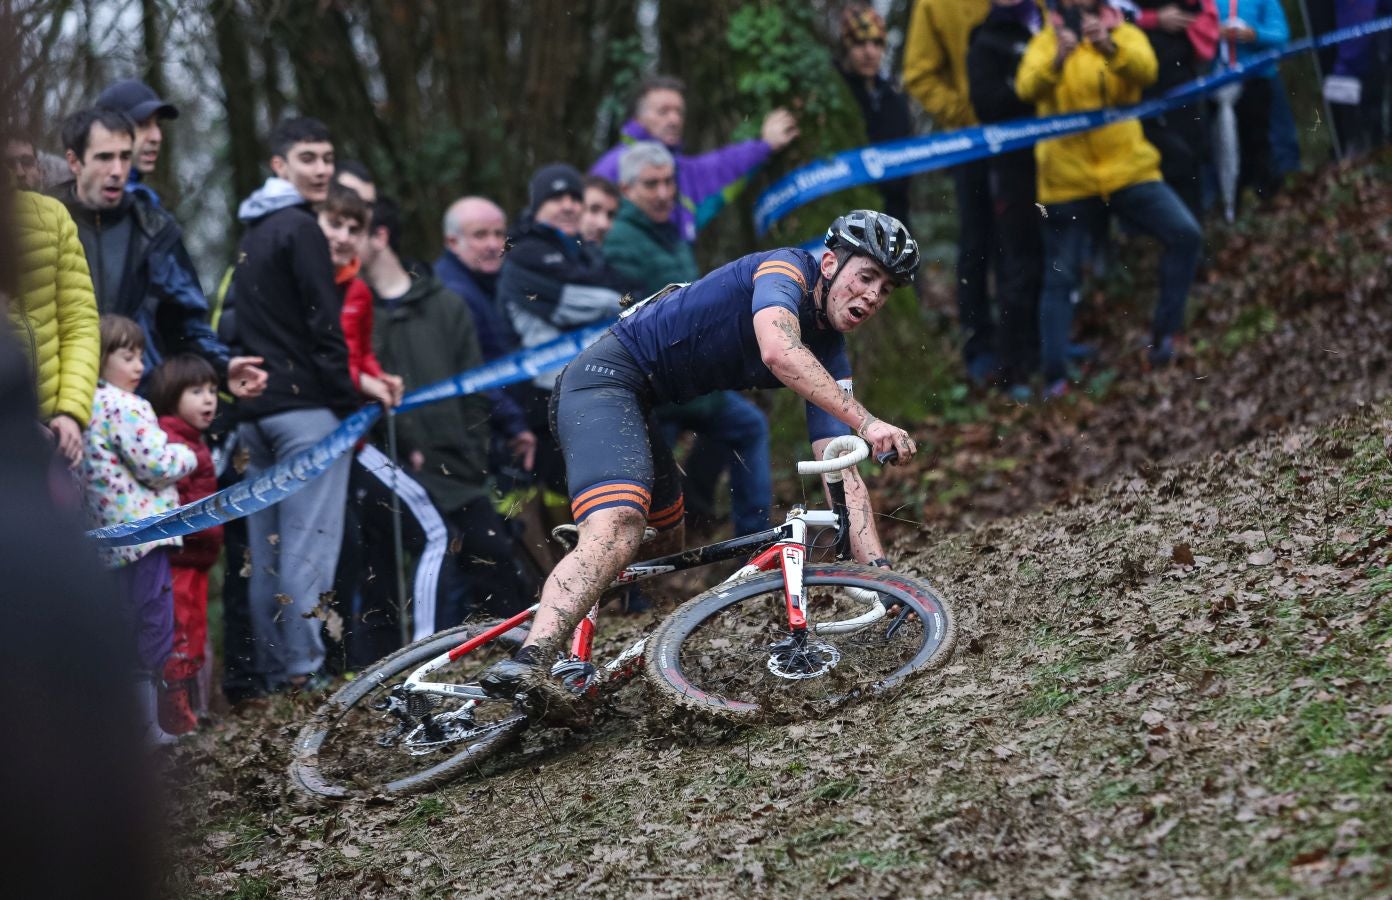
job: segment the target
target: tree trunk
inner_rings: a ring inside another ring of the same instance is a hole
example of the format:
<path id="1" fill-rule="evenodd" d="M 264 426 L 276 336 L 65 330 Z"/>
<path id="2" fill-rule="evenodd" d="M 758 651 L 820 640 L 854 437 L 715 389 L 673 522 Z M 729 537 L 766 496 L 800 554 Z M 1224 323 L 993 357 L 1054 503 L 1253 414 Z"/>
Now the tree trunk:
<path id="1" fill-rule="evenodd" d="M 246 32 L 237 0 L 213 0 L 210 12 L 218 54 L 218 68 L 223 90 L 222 102 L 227 116 L 228 138 L 228 157 L 231 168 L 231 190 L 229 194 L 229 220 L 234 222 L 237 205 L 261 183 L 262 151 L 256 128 L 256 111 L 257 85 L 251 73 Z"/>
<path id="2" fill-rule="evenodd" d="M 161 27 L 161 12 L 158 0 L 141 0 L 141 30 L 144 61 L 142 80 L 161 98 L 166 98 L 166 86 L 163 72 L 164 50 L 164 33 Z M 178 208 L 182 193 L 176 175 L 177 142 L 172 130 L 162 126 L 162 142 L 158 166 L 150 185 L 161 195 L 163 203 L 170 208 Z"/>

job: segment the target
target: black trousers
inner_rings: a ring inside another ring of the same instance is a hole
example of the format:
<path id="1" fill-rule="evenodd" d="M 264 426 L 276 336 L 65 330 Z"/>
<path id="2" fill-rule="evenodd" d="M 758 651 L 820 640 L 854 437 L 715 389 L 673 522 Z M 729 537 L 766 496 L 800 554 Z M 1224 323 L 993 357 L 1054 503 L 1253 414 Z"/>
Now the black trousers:
<path id="1" fill-rule="evenodd" d="M 995 328 L 989 292 L 988 275 L 993 245 L 993 213 L 990 183 L 990 165 L 985 159 L 957 166 L 953 171 L 959 222 L 959 242 L 956 275 L 959 321 L 965 342 L 963 352 L 966 363 L 995 350 Z"/>
<path id="2" fill-rule="evenodd" d="M 1182 200 L 1197 220 L 1202 218 L 1203 193 L 1202 188 L 1203 167 L 1209 157 L 1210 149 L 1206 104 L 1200 101 L 1143 122 L 1144 135 L 1161 153 L 1161 169 L 1164 180 Z"/>
<path id="3" fill-rule="evenodd" d="M 1032 150 L 1023 150 L 992 159 L 990 179 L 994 218 L 994 232 L 998 254 L 997 269 L 998 275 L 997 292 L 1000 320 L 999 324 L 998 353 L 1002 379 L 1009 384 L 1025 383 L 1038 366 L 1039 347 L 1038 308 L 1043 272 L 1041 213 L 1036 205 L 1036 165 Z"/>
<path id="4" fill-rule="evenodd" d="M 1271 158 L 1270 117 L 1273 80 L 1265 77 L 1255 77 L 1244 81 L 1242 93 L 1235 107 L 1240 149 L 1239 188 L 1251 187 L 1259 197 L 1268 198 L 1279 187 L 1280 179 L 1275 173 Z"/>

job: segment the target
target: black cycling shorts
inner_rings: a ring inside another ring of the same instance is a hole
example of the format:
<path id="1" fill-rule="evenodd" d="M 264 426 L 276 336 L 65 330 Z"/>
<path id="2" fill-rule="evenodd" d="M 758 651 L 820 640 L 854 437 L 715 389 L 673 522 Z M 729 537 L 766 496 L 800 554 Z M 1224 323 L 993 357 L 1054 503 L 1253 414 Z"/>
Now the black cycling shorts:
<path id="1" fill-rule="evenodd" d="M 572 515 L 577 525 L 597 510 L 626 507 L 641 511 L 650 526 L 662 531 L 683 523 L 684 507 L 680 476 L 675 460 L 653 419 L 654 393 L 651 383 L 622 343 L 608 332 L 568 364 L 557 381 L 550 403 L 551 427 L 564 456 Z"/>

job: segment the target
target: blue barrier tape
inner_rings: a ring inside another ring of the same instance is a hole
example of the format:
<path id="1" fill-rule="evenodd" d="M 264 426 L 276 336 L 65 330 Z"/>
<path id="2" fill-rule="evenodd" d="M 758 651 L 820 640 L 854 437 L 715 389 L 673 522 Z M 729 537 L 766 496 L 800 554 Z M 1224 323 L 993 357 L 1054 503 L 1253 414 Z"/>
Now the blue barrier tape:
<path id="1" fill-rule="evenodd" d="M 1180 85 L 1160 97 L 1127 107 L 1092 110 L 980 126 L 877 144 L 842 152 L 795 170 L 767 189 L 754 203 L 755 231 L 762 236 L 772 224 L 810 201 L 856 186 L 897 179 L 1022 149 L 1044 140 L 1083 132 L 1120 121 L 1152 117 L 1189 104 L 1227 84 L 1265 74 L 1261 69 L 1287 57 L 1392 29 L 1392 16 L 1303 39 L 1253 56 L 1245 64 Z"/>
<path id="2" fill-rule="evenodd" d="M 89 531 L 88 535 L 104 546 L 129 546 L 169 537 L 185 535 L 255 513 L 295 493 L 326 470 L 364 436 L 381 415 L 381 407 L 375 403 L 352 414 L 320 442 L 258 476 L 166 513 Z M 563 366 L 611 327 L 608 322 L 562 335 L 550 342 L 505 356 L 486 364 L 408 393 L 397 410 L 398 414 L 438 401 L 517 383 Z"/>

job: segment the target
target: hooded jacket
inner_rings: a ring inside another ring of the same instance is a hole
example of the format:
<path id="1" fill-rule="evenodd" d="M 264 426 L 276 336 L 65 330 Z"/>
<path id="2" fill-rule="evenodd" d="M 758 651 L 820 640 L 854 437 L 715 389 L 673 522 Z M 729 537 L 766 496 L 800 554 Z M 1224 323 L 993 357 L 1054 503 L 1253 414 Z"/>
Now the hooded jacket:
<path id="1" fill-rule="evenodd" d="M 623 200 L 604 244 L 605 259 L 614 270 L 634 284 L 638 297 L 647 297 L 671 283 L 689 283 L 699 279 L 700 273 L 691 246 L 681 238 L 676 226 L 670 222 L 655 222 L 630 201 Z"/>
<path id="2" fill-rule="evenodd" d="M 523 347 L 533 347 L 553 339 L 564 332 L 615 318 L 619 314 L 622 292 L 628 288 L 627 282 L 609 268 L 596 250 L 576 237 L 567 236 L 553 228 L 528 219 L 519 223 L 511 235 L 512 246 L 504 260 L 498 286 L 498 301 L 503 304 Z M 533 383 L 544 390 L 551 390 L 558 373 L 551 372 L 537 377 Z"/>
<path id="3" fill-rule="evenodd" d="M 395 301 L 376 300 L 373 345 L 383 366 L 401 376 L 408 392 L 482 364 L 472 317 L 466 304 L 450 291 L 425 267 L 410 267 L 413 282 L 407 293 Z M 410 474 L 426 488 L 437 508 L 449 514 L 486 493 L 486 468 L 490 422 L 489 399 L 478 393 L 438 401 L 400 414 L 396 424 L 401 454 L 416 450 L 424 455 L 424 467 Z"/>
<path id="4" fill-rule="evenodd" d="M 674 159 L 678 195 L 672 218 L 684 240 L 692 243 L 700 230 L 729 202 L 742 190 L 750 173 L 768 159 L 772 151 L 770 146 L 760 138 L 728 145 L 701 155 L 687 155 L 681 144 L 666 145 Z M 619 159 L 625 149 L 637 142 L 658 141 L 636 120 L 631 120 L 621 129 L 620 143 L 608 150 L 590 169 L 590 173 L 617 183 L 619 179 Z"/>
<path id="5" fill-rule="evenodd" d="M 915 0 L 904 49 L 903 82 L 908 93 L 918 101 L 940 129 L 963 128 L 977 123 L 969 97 L 967 70 L 967 55 L 971 30 L 984 20 L 990 8 L 990 0 Z"/>
<path id="6" fill-rule="evenodd" d="M 60 201 L 34 193 L 17 191 L 13 196 L 15 218 L 18 228 L 19 292 L 9 303 L 9 319 L 29 358 L 38 394 L 40 416 L 45 423 L 60 414 L 70 416 L 84 429 L 89 421 L 100 360 L 99 314 L 85 256 L 74 221 Z"/>
<path id="7" fill-rule="evenodd" d="M 1059 71 L 1053 66 L 1058 44 L 1053 21 L 1031 39 L 1016 78 L 1016 90 L 1021 99 L 1035 103 L 1037 114 L 1045 116 L 1138 103 L 1142 90 L 1157 78 L 1157 61 L 1148 39 L 1138 27 L 1124 22 L 1114 8 L 1100 6 L 1117 50 L 1109 58 L 1087 41 L 1080 42 Z M 1140 121 L 1132 120 L 1109 124 L 1095 130 L 1039 142 L 1034 149 L 1038 168 L 1038 202 L 1054 204 L 1090 197 L 1106 197 L 1134 184 L 1161 180 L 1158 151 L 1145 139 Z"/>
<path id="8" fill-rule="evenodd" d="M 200 431 L 177 415 L 160 416 L 158 422 L 171 444 L 181 444 L 193 451 L 196 462 L 194 469 L 177 482 L 178 504 L 185 505 L 205 498 L 218 490 L 217 475 L 211 454 Z M 182 547 L 170 556 L 171 565 L 207 570 L 215 564 L 223 544 L 223 525 L 216 525 L 184 536 Z"/>
<path id="9" fill-rule="evenodd" d="M 340 415 L 349 414 L 361 404 L 349 373 L 347 349 L 340 319 L 342 304 L 326 240 L 308 203 L 285 181 L 273 177 L 239 206 L 239 218 L 248 227 L 239 245 L 236 268 L 229 291 L 235 301 L 236 316 L 233 330 L 238 351 L 263 358 L 269 381 L 263 395 L 238 401 L 237 414 L 244 421 L 296 409 L 327 408 Z"/>
<path id="10" fill-rule="evenodd" d="M 182 242 L 182 230 L 169 212 L 155 205 L 142 193 L 125 193 L 116 209 L 91 211 L 77 200 L 73 181 L 58 186 L 54 194 L 67 207 L 78 228 L 100 312 L 123 315 L 139 323 L 145 333 L 147 373 L 153 371 L 165 357 L 188 351 L 208 359 L 221 379 L 226 377 L 229 353 L 207 322 L 209 308 L 194 266 Z"/>

